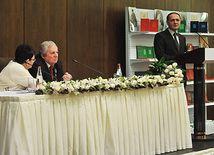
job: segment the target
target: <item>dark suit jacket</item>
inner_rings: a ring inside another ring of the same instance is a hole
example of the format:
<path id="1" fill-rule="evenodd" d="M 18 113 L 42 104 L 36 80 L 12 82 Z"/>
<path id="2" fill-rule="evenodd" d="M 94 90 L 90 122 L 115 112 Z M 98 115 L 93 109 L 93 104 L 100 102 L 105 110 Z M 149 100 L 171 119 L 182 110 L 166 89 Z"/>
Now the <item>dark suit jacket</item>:
<path id="1" fill-rule="evenodd" d="M 180 46 L 180 50 L 177 49 L 175 42 L 172 36 L 168 30 L 167 28 L 165 31 L 158 33 L 155 35 L 154 44 L 155 53 L 158 60 L 162 59 L 161 58 L 161 57 L 165 57 L 165 60 L 174 60 L 175 57 L 182 54 L 187 51 L 186 42 L 186 41 L 185 37 L 179 34 L 178 34 Z"/>
<path id="2" fill-rule="evenodd" d="M 60 81 L 64 80 L 62 78 L 63 74 L 64 76 L 63 69 L 61 61 L 57 60 L 59 61 L 54 65 L 54 70 L 53 68 L 54 73 L 53 73 L 55 77 L 54 78 L 53 80 L 52 80 L 50 71 L 46 63 L 43 58 L 42 58 L 40 54 L 36 55 L 36 61 L 34 63 L 32 68 L 30 69 L 29 70 L 30 73 L 35 79 L 37 75 L 37 70 L 38 66 L 41 66 L 43 78 L 46 82 L 57 81 L 55 80 Z"/>

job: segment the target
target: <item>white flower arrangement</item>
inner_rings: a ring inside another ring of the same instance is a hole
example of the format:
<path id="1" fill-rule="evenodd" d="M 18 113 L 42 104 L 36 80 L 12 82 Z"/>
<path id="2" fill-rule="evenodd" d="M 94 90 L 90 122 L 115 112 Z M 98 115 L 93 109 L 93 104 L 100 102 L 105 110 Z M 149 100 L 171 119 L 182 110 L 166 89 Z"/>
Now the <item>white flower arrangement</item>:
<path id="1" fill-rule="evenodd" d="M 183 77 L 183 71 L 178 67 L 177 63 L 173 62 L 174 63 L 168 64 L 164 63 L 164 61 L 159 61 L 161 62 L 156 62 L 152 64 L 149 66 L 150 70 L 149 70 L 151 74 L 149 75 L 142 76 L 124 77 L 104 79 L 101 77 L 95 78 L 97 79 L 93 79 L 87 78 L 89 79 L 65 81 L 56 82 L 58 81 L 48 82 L 49 83 L 44 82 L 38 86 L 36 90 L 36 94 L 67 94 L 72 93 L 76 95 L 85 92 L 99 91 L 120 90 L 134 89 L 145 88 L 152 88 L 160 86 L 162 86 L 170 84 L 179 84 L 183 82 L 184 82 Z"/>
<path id="2" fill-rule="evenodd" d="M 162 58 L 157 62 L 152 63 L 149 67 L 149 73 L 152 75 L 161 75 L 162 78 L 165 82 L 166 80 L 168 84 L 176 84 L 183 83 L 185 82 L 183 78 L 185 76 L 183 75 L 184 69 L 183 71 L 179 65 L 178 67 L 178 64 L 172 60 L 168 61 L 165 61 L 164 58 Z"/>
<path id="3" fill-rule="evenodd" d="M 75 80 L 67 81 L 62 81 L 58 82 L 56 81 L 45 83 L 45 82 L 41 84 L 37 87 L 36 94 L 67 94 L 72 93 L 76 95 L 85 92 L 99 91 L 120 90 L 124 89 L 124 90 L 128 89 L 149 88 L 153 88 L 156 86 L 168 85 L 168 81 L 164 80 L 160 75 L 155 76 L 151 76 L 147 75 L 145 76 L 134 76 L 130 78 L 126 77 L 104 79 L 101 77 L 99 77 L 95 79 L 87 79 L 79 80 L 73 81 Z"/>

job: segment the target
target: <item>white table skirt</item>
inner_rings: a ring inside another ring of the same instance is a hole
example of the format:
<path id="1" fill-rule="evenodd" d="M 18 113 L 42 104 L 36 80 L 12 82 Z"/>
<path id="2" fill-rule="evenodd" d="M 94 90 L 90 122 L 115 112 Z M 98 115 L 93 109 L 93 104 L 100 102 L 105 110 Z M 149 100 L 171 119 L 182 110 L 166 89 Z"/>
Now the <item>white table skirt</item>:
<path id="1" fill-rule="evenodd" d="M 164 87 L 122 91 L 97 92 L 85 93 L 77 96 L 73 95 L 22 95 L 0 96 L 0 154 L 5 155 L 60 155 L 74 154 L 81 155 L 121 155 L 158 154 L 192 147 L 189 118 L 186 99 L 183 85 L 176 86 L 173 85 Z"/>

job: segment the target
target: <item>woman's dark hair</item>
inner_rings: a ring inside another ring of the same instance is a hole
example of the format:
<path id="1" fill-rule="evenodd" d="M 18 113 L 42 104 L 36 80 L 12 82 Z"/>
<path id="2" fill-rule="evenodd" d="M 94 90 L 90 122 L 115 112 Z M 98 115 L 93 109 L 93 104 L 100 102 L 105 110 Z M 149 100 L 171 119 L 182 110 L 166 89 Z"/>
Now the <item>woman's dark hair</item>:
<path id="1" fill-rule="evenodd" d="M 25 44 L 22 44 L 18 46 L 15 52 L 15 60 L 16 62 L 21 64 L 23 63 L 28 59 L 30 60 L 35 54 L 35 52 L 33 48 L 31 48 L 33 47 Z"/>

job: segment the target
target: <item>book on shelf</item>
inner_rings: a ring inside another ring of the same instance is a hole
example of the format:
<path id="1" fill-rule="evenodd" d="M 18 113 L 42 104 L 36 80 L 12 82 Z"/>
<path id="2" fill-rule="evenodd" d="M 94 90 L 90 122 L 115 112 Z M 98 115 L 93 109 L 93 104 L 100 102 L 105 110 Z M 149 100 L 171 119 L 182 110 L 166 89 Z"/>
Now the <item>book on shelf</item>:
<path id="1" fill-rule="evenodd" d="M 189 105 L 193 104 L 192 96 L 191 91 L 185 91 L 186 96 L 187 100 L 187 104 Z"/>
<path id="2" fill-rule="evenodd" d="M 186 69 L 186 76 L 188 81 L 190 81 L 194 80 L 194 73 L 193 69 Z"/>
<path id="3" fill-rule="evenodd" d="M 188 105 L 194 104 L 194 91 L 185 91 L 187 101 Z M 207 104 L 208 101 L 207 94 L 205 91 L 205 101 Z"/>
<path id="4" fill-rule="evenodd" d="M 194 91 L 190 91 L 192 101 L 192 105 L 194 102 Z"/>
<path id="5" fill-rule="evenodd" d="M 202 33 L 207 33 L 207 22 L 199 22 L 199 26 L 198 31 Z"/>
<path id="6" fill-rule="evenodd" d="M 150 22 L 150 26 L 149 31 L 152 32 L 158 32 L 158 20 L 156 19 L 151 19 Z"/>
<path id="7" fill-rule="evenodd" d="M 192 69 L 186 69 L 186 76 L 188 81 L 193 81 L 194 79 L 194 70 Z M 205 80 L 212 80 L 212 78 L 210 79 L 207 78 L 207 75 L 205 71 Z"/>
<path id="8" fill-rule="evenodd" d="M 141 19 L 141 31 L 149 31 L 150 25 L 150 20 L 148 19 Z"/>
<path id="9" fill-rule="evenodd" d="M 185 33 L 186 25 L 186 21 L 181 21 L 180 24 L 178 31 L 180 33 Z"/>
<path id="10" fill-rule="evenodd" d="M 203 22 L 207 22 L 207 31 L 209 34 L 209 28 L 208 17 L 208 13 L 206 12 L 202 12 L 200 17 L 200 21 Z"/>
<path id="11" fill-rule="evenodd" d="M 154 51 L 154 47 L 152 46 L 143 46 L 139 45 L 137 46 L 136 47 L 136 51 L 137 59 L 145 59 L 146 58 L 151 59 L 156 58 L 155 52 Z"/>
<path id="12" fill-rule="evenodd" d="M 200 21 L 201 15 L 201 13 L 195 12 L 190 12 L 190 21 Z"/>
<path id="13" fill-rule="evenodd" d="M 134 32 L 138 31 L 138 25 L 137 16 L 136 13 L 137 13 L 136 9 L 137 11 L 136 7 L 128 7 L 129 21 L 129 28 L 130 32 Z"/>
<path id="14" fill-rule="evenodd" d="M 208 102 L 208 99 L 206 91 L 205 94 L 205 102 Z"/>
<path id="15" fill-rule="evenodd" d="M 190 24 L 190 32 L 193 33 L 198 32 L 199 26 L 199 22 L 197 21 L 191 21 Z"/>
<path id="16" fill-rule="evenodd" d="M 206 75 L 205 78 L 206 80 L 214 80 L 214 78 L 208 78 L 206 79 Z"/>
<path id="17" fill-rule="evenodd" d="M 136 46 L 137 58 L 137 59 L 142 58 L 148 58 L 147 55 L 147 47 L 145 46 Z"/>
<path id="18" fill-rule="evenodd" d="M 179 33 L 185 33 L 186 31 L 187 17 L 187 12 L 181 11 L 179 12 L 181 21 L 180 24 L 180 26 L 178 30 Z"/>
<path id="19" fill-rule="evenodd" d="M 154 58 L 153 51 L 153 47 L 147 47 L 147 58 Z"/>
<path id="20" fill-rule="evenodd" d="M 164 23 L 163 10 L 157 9 L 155 9 L 154 12 L 154 19 L 157 19 L 158 21 L 158 32 L 160 32 L 164 30 Z"/>
<path id="21" fill-rule="evenodd" d="M 191 43 L 187 43 L 187 52 L 189 52 L 193 50 L 193 44 Z"/>
<path id="22" fill-rule="evenodd" d="M 183 24 L 180 30 L 178 31 L 188 33 L 190 32 L 190 12 L 181 11 L 179 12 L 181 19 L 182 22 L 181 23 Z"/>

